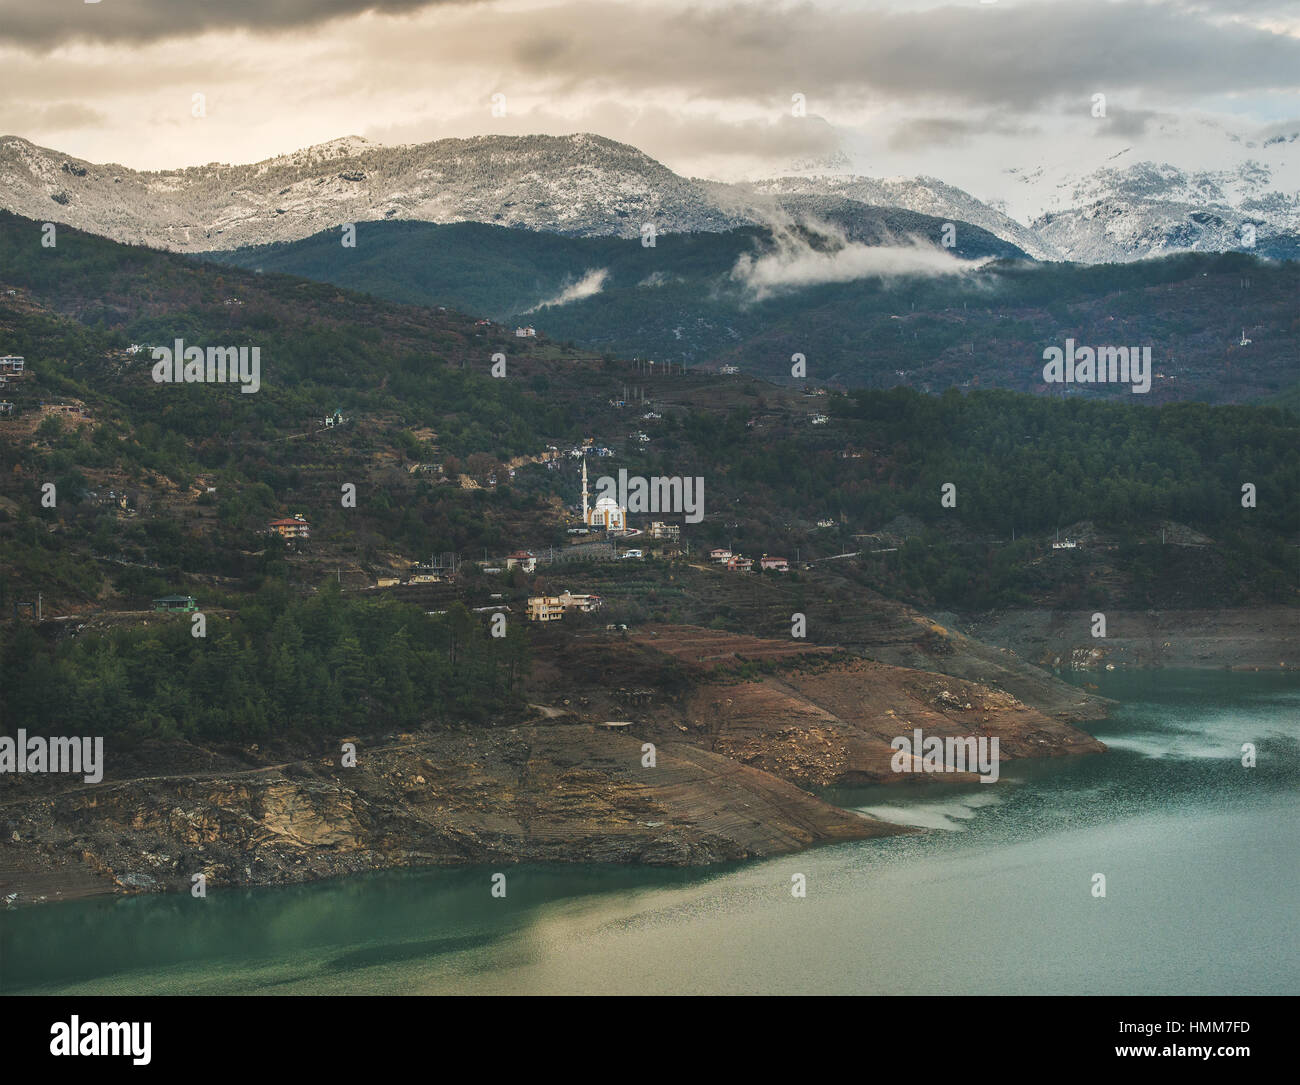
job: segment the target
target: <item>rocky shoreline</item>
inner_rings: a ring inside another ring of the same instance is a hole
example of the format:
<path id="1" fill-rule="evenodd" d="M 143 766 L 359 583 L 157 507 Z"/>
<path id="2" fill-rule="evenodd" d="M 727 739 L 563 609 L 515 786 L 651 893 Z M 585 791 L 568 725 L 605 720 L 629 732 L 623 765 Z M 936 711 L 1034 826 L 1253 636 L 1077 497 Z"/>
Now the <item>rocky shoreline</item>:
<path id="1" fill-rule="evenodd" d="M 27 903 L 104 893 L 187 891 L 198 873 L 210 888 L 280 885 L 403 866 L 561 862 L 697 866 L 790 854 L 813 846 L 917 831 L 837 808 L 808 790 L 835 784 L 899 780 L 890 767 L 892 737 L 922 727 L 928 735 L 999 737 L 1002 760 L 1100 752 L 1104 746 L 1068 722 L 1104 715 L 1104 702 L 1046 677 L 1072 709 L 1050 716 L 1004 690 L 957 677 L 828 653 L 828 649 L 681 627 L 660 627 L 606 649 L 601 658 L 636 687 L 635 704 L 592 696 L 554 696 L 575 689 L 567 668 L 542 683 L 526 718 L 493 726 L 355 738 L 358 763 L 342 765 L 342 739 L 313 741 L 310 748 L 210 748 L 182 742 L 108 751 L 108 773 L 99 785 L 56 777 L 8 777 L 0 797 L 0 896 Z M 726 654 L 765 661 L 766 673 L 742 677 L 714 663 Z M 681 690 L 653 687 L 655 669 L 674 659 L 688 677 Z"/>

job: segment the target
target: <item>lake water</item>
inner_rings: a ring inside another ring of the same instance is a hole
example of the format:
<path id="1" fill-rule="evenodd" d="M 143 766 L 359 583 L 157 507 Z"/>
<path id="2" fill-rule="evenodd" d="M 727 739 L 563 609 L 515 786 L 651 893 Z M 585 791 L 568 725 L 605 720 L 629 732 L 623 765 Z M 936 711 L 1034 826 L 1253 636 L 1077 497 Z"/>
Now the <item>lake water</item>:
<path id="1" fill-rule="evenodd" d="M 829 847 L 768 861 L 688 872 L 625 868 L 507 866 L 398 872 L 303 887 L 211 892 L 205 901 L 184 896 L 96 899 L 0 912 L 0 990 L 7 992 L 168 993 L 992 993 L 1245 994 L 1300 993 L 1300 675 L 1157 672 L 1099 676 L 1100 692 L 1123 703 L 1094 730 L 1112 752 L 1005 768 L 998 785 L 877 787 L 827 793 L 840 804 L 930 830 L 917 835 Z M 508 875 L 504 900 L 488 893 L 493 870 Z M 1242 743 L 1256 744 L 1258 767 L 1242 768 Z M 807 898 L 791 896 L 793 874 L 806 876 Z M 1091 894 L 1096 873 L 1106 876 L 1106 897 Z"/>

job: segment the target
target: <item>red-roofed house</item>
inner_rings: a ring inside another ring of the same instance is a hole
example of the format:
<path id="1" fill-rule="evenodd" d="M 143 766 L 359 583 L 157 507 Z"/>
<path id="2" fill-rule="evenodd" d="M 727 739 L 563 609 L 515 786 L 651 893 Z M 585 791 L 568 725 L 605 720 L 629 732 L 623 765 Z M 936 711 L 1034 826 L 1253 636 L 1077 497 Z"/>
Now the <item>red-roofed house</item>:
<path id="1" fill-rule="evenodd" d="M 535 571 L 536 557 L 530 552 L 520 550 L 508 555 L 505 560 L 507 570 L 520 566 L 527 574 Z"/>
<path id="2" fill-rule="evenodd" d="M 269 522 L 268 529 L 284 538 L 310 538 L 310 524 L 300 516 L 289 518 Z"/>

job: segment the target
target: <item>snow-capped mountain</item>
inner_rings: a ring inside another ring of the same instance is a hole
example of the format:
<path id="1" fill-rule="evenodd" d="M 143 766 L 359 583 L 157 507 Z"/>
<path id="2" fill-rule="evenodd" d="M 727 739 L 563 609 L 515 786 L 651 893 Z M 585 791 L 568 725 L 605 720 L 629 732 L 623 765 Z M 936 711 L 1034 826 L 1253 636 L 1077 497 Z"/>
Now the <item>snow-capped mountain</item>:
<path id="1" fill-rule="evenodd" d="M 1067 257 L 1082 262 L 1129 261 L 1180 251 L 1219 251 L 1252 249 L 1265 254 L 1295 256 L 1300 244 L 1300 130 L 1250 136 L 1232 132 L 1203 119 L 1187 121 L 1167 120 L 1137 146 L 1122 146 L 1091 167 L 1074 161 L 1005 171 L 1012 182 L 1006 195 L 1011 214 L 1028 223 L 1043 241 Z"/>
<path id="2" fill-rule="evenodd" d="M 1007 171 L 1007 196 L 986 202 L 932 177 L 879 179 L 827 170 L 732 184 L 683 177 L 637 149 L 597 135 L 488 136 L 391 147 L 350 136 L 250 165 L 215 164 L 153 173 L 85 162 L 14 137 L 0 137 L 0 207 L 39 221 L 57 221 L 126 242 L 180 251 L 207 251 L 301 239 L 342 224 L 395 219 L 443 223 L 473 221 L 576 236 L 638 237 L 648 222 L 660 233 L 713 232 L 825 212 L 842 225 L 863 205 L 904 210 L 980 227 L 1038 259 L 1121 262 L 1188 249 L 1211 251 L 1248 248 L 1252 228 L 1257 251 L 1270 255 L 1300 255 L 1300 198 L 1296 183 L 1300 134 L 1232 145 L 1237 158 L 1216 171 L 1126 161 L 1123 150 L 1091 172 L 1049 167 Z"/>
<path id="3" fill-rule="evenodd" d="M 824 212 L 840 224 L 863 202 L 973 223 L 1039 257 L 1052 256 L 1028 230 L 960 190 L 933 180 L 874 181 L 869 178 L 782 178 L 747 186 L 684 178 L 633 147 L 594 135 L 451 138 L 423 145 L 386 147 L 352 136 L 251 165 L 213 165 L 163 172 L 136 172 L 116 165 L 97 165 L 41 148 L 16 137 L 0 138 L 0 203 L 6 209 L 37 220 L 56 220 L 118 240 L 180 251 L 220 250 L 303 238 L 344 223 L 396 219 L 443 223 L 473 221 L 578 236 L 639 237 L 646 222 L 662 233 L 714 232 Z"/>
<path id="4" fill-rule="evenodd" d="M 1121 169 L 1102 169 L 1077 181 L 1071 188 L 1072 207 L 1037 217 L 1031 225 L 1043 239 L 1073 259 L 1088 262 L 1135 260 L 1181 250 L 1212 251 L 1253 248 L 1263 252 L 1294 247 L 1300 233 L 1300 193 L 1280 191 L 1273 183 L 1273 170 L 1259 161 L 1248 161 L 1231 170 L 1188 172 L 1169 165 L 1144 162 Z"/>
<path id="5" fill-rule="evenodd" d="M 1038 259 L 1062 259 L 1061 254 L 1025 226 L 962 190 L 930 177 L 878 179 L 860 176 L 824 175 L 814 176 L 792 175 L 758 182 L 751 186 L 754 191 L 779 195 L 810 194 L 842 197 L 873 206 L 896 207 L 950 220 L 976 225 L 1013 244 Z"/>
<path id="6" fill-rule="evenodd" d="M 115 165 L 96 165 L 53 152 L 14 137 L 0 138 L 0 200 L 6 209 L 35 219 L 53 219 L 123 241 L 182 251 L 201 251 L 300 239 L 343 223 L 399 219 L 444 223 L 467 220 L 568 234 L 638 236 L 642 223 L 653 222 L 660 231 L 723 231 L 746 220 L 720 207 L 703 184 L 682 178 L 636 149 L 595 135 L 453 138 L 422 145 L 386 147 L 352 136 L 251 165 L 211 165 L 164 172 L 137 172 Z"/>

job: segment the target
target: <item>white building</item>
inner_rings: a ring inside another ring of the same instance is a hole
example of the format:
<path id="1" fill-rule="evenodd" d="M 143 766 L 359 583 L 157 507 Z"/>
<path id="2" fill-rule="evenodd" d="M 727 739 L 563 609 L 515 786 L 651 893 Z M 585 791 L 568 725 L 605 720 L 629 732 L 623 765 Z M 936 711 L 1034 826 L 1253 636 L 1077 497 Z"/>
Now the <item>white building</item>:
<path id="1" fill-rule="evenodd" d="M 530 552 L 521 550 L 508 555 L 505 560 L 506 569 L 510 570 L 518 566 L 526 573 L 534 573 L 536 565 L 536 557 Z"/>
<path id="2" fill-rule="evenodd" d="M 593 507 L 589 502 L 587 466 L 584 456 L 582 474 L 582 492 L 583 520 L 588 526 L 612 530 L 627 530 L 626 509 L 618 504 L 615 499 L 607 496 L 598 498 Z"/>
<path id="3" fill-rule="evenodd" d="M 517 327 L 514 333 L 516 337 L 520 338 L 535 337 L 537 332 L 533 326 L 525 326 L 523 327 Z"/>

